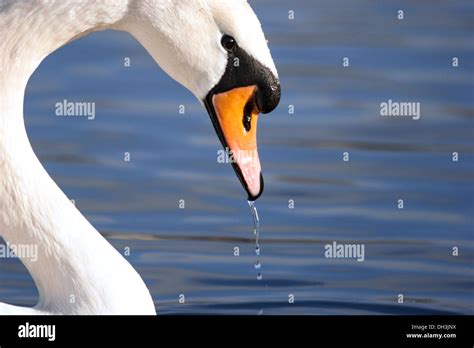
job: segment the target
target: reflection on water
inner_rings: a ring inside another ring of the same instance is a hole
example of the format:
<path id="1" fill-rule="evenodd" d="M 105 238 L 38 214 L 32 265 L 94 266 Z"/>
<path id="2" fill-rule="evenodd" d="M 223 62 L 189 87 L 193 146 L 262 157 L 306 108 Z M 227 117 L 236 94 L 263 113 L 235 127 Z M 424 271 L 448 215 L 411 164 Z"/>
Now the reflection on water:
<path id="1" fill-rule="evenodd" d="M 281 76 L 283 97 L 280 107 L 273 113 L 260 119 L 259 142 L 267 189 L 258 203 L 262 223 L 260 241 L 266 248 L 258 260 L 265 266 L 262 282 L 255 280 L 255 248 L 245 195 L 230 167 L 216 162 L 219 143 L 204 110 L 187 91 L 162 73 L 143 48 L 125 33 L 99 32 L 69 45 L 47 58 L 29 82 L 25 105 L 26 121 L 31 141 L 44 166 L 78 207 L 118 250 L 131 246 L 130 262 L 140 271 L 151 291 L 160 313 L 197 313 L 254 314 L 262 308 L 264 314 L 404 314 L 473 313 L 473 122 L 473 3 L 467 0 L 439 2 L 421 1 L 277 1 L 261 0 L 252 2 L 263 23 Z M 37 295 L 31 280 L 18 260 L 6 259 L 0 261 L 0 300 L 21 305 L 34 305 Z M 96 120 L 54 118 L 54 104 L 62 99 L 96 101 Z M 379 117 L 379 105 L 388 99 L 421 102 L 421 120 Z M 365 244 L 365 262 L 324 258 L 324 246 L 331 242 Z M 406 18 L 400 23 L 395 14 L 402 7 Z M 123 57 L 131 57 L 131 68 L 123 68 Z M 460 67 L 452 68 L 452 56 L 459 57 Z M 350 67 L 342 68 L 342 57 L 350 58 Z M 180 293 L 186 294 L 186 304 L 177 303 Z M 131 162 L 123 162 L 124 151 L 131 153 Z M 288 20 L 288 10 L 295 10 L 295 20 Z M 459 152 L 459 162 L 452 162 L 452 152 Z M 179 114 L 179 104 L 186 105 L 186 114 Z M 397 295 L 404 294 L 404 304 L 397 304 Z M 452 256 L 452 247 L 459 247 L 459 256 Z M 350 154 L 349 162 L 342 161 L 344 151 Z M 295 114 L 288 114 L 288 105 L 294 105 Z M 186 202 L 184 210 L 177 206 L 182 198 Z M 398 209 L 398 199 L 404 200 L 404 209 Z M 234 256 L 234 247 L 239 247 L 240 256 Z M 294 303 L 288 303 L 289 294 L 294 294 Z"/>

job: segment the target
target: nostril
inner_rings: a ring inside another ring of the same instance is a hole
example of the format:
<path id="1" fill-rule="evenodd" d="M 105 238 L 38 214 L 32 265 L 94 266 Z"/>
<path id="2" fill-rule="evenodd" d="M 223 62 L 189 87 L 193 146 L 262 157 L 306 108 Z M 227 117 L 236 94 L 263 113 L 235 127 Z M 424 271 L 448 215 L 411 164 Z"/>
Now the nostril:
<path id="1" fill-rule="evenodd" d="M 244 130 L 245 128 L 246 132 L 249 132 L 251 128 L 252 114 L 253 111 L 255 106 L 253 101 L 248 101 L 244 108 L 243 122 Z"/>

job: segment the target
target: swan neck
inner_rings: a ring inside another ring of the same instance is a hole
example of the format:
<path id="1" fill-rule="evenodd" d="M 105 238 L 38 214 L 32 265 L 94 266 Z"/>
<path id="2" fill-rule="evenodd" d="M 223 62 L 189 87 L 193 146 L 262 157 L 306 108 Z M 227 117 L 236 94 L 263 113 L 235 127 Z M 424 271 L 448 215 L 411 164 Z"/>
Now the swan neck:
<path id="1" fill-rule="evenodd" d="M 24 92 L 29 78 L 45 56 L 68 42 L 94 31 L 112 27 L 122 20 L 127 10 L 128 1 L 95 0 L 47 1 L 22 1 L 0 2 L 0 90 L 0 234 L 10 246 L 22 247 L 31 251 L 28 255 L 17 255 L 30 273 L 38 289 L 39 297 L 38 310 L 59 314 L 155 314 L 155 309 L 150 294 L 143 281 L 127 260 L 104 239 L 76 208 L 47 173 L 33 151 L 26 133 L 23 117 Z"/>

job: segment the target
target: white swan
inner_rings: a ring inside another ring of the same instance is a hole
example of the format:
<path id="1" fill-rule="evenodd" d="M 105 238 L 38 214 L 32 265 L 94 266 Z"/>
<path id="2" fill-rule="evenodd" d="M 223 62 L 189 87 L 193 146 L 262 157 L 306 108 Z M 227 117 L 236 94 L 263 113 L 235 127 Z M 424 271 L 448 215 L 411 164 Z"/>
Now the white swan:
<path id="1" fill-rule="evenodd" d="M 256 125 L 258 112 L 269 112 L 277 106 L 280 96 L 280 89 L 276 70 L 258 20 L 248 3 L 242 0 L 49 0 L 21 1 L 0 0 L 0 234 L 11 245 L 37 245 L 38 255 L 37 261 L 24 257 L 19 257 L 32 276 L 39 292 L 39 302 L 35 308 L 24 308 L 0 303 L 0 314 L 155 314 L 155 306 L 146 285 L 134 269 L 96 230 L 74 206 L 46 172 L 34 153 L 27 136 L 23 118 L 23 103 L 25 87 L 30 76 L 45 57 L 63 45 L 93 31 L 112 29 L 127 31 L 133 35 L 169 75 L 187 88 L 205 105 L 222 144 L 235 152 L 241 152 L 233 166 L 250 199 L 254 200 L 262 193 L 263 186 L 256 146 Z"/>

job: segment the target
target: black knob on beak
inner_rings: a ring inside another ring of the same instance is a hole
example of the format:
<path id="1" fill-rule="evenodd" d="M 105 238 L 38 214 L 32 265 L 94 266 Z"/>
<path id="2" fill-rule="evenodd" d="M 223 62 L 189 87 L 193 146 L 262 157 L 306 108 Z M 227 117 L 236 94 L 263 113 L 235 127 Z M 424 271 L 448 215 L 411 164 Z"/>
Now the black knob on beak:
<path id="1" fill-rule="evenodd" d="M 281 90 L 279 80 L 271 75 L 270 79 L 265 84 L 259 85 L 255 97 L 255 102 L 257 107 L 260 112 L 264 114 L 269 113 L 275 109 L 278 105 L 281 97 Z"/>

